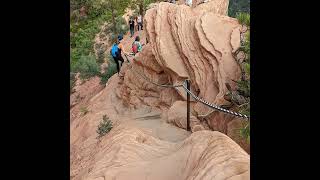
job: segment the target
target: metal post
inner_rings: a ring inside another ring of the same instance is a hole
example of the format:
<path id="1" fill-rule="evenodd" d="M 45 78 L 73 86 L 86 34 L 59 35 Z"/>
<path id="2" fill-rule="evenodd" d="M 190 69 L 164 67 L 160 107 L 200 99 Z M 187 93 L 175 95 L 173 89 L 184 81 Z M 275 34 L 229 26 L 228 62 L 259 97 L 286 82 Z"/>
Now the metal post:
<path id="1" fill-rule="evenodd" d="M 187 93 L 187 131 L 191 131 L 190 124 L 190 95 L 191 94 Z M 190 79 L 186 80 L 187 89 L 190 91 L 190 80 L 188 80 Z"/>

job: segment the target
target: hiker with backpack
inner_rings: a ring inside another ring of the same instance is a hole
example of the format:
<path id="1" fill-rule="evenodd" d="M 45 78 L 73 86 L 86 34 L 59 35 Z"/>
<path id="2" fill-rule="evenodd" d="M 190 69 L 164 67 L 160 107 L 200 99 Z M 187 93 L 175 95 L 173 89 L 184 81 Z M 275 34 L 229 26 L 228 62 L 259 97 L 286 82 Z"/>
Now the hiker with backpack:
<path id="1" fill-rule="evenodd" d="M 134 21 L 132 17 L 131 16 L 129 22 L 130 32 L 131 36 L 129 37 L 132 37 L 134 33 L 135 22 Z"/>
<path id="2" fill-rule="evenodd" d="M 140 37 L 138 36 L 136 36 L 135 40 L 132 45 L 132 51 L 134 55 L 137 54 L 137 53 L 142 51 L 142 46 L 143 46 L 140 42 Z"/>
<path id="3" fill-rule="evenodd" d="M 125 53 L 123 54 L 127 54 L 129 53 L 125 52 L 123 45 L 121 42 L 121 41 L 123 38 L 123 36 L 121 35 L 119 35 L 117 40 L 116 43 L 114 43 L 110 51 L 111 55 L 113 58 L 117 66 L 117 70 L 118 74 L 119 77 L 123 77 L 124 76 L 120 75 L 120 69 L 124 61 L 123 57 L 121 56 L 121 52 Z M 121 62 L 120 67 L 119 65 L 119 61 Z"/>

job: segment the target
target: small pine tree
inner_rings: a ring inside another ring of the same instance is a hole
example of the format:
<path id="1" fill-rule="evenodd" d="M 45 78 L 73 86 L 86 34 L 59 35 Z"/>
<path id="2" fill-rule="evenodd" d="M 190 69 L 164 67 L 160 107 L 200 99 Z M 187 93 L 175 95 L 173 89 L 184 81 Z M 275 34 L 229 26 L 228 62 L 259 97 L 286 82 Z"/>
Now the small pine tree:
<path id="1" fill-rule="evenodd" d="M 113 127 L 112 123 L 107 116 L 108 115 L 104 115 L 103 118 L 103 119 L 100 123 L 96 132 L 98 133 L 98 138 L 101 138 L 102 137 L 110 131 Z"/>

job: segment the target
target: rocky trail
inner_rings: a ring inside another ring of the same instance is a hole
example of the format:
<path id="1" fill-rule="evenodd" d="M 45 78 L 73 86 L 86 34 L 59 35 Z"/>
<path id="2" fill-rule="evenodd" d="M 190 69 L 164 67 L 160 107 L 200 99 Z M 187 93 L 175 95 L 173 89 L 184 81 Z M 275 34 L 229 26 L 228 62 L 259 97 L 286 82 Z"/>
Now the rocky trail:
<path id="1" fill-rule="evenodd" d="M 166 141 L 173 142 L 177 142 L 182 141 L 188 137 L 191 133 L 183 129 L 174 126 L 167 123 L 166 122 L 165 120 L 161 118 L 161 114 L 159 113 L 151 113 L 149 114 L 143 114 L 143 116 L 139 116 L 135 117 L 132 118 L 132 122 L 133 126 L 134 126 L 147 131 L 150 131 L 152 136 L 161 140 Z"/>

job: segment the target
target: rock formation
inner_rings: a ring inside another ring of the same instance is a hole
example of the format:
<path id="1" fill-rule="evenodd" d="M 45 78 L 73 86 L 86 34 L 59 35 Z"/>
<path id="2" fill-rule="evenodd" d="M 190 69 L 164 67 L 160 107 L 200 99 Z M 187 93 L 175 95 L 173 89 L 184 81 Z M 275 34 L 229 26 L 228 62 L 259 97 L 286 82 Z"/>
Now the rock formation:
<path id="1" fill-rule="evenodd" d="M 146 37 L 150 43 L 145 46 L 143 52 L 136 56 L 131 68 L 125 71 L 125 77 L 123 86 L 119 90 L 119 96 L 128 106 L 136 108 L 146 105 L 156 107 L 164 110 L 168 110 L 176 100 L 186 100 L 186 93 L 182 88 L 174 89 L 167 89 L 151 84 L 136 73 L 138 71 L 154 82 L 161 84 L 181 84 L 186 79 L 190 78 L 192 91 L 207 101 L 222 106 L 230 103 L 223 98 L 227 92 L 226 83 L 234 87 L 235 83 L 231 80 L 239 80 L 241 73 L 239 66 L 232 55 L 240 46 L 240 26 L 235 18 L 227 17 L 228 1 L 222 0 L 218 0 L 205 3 L 193 8 L 183 5 L 178 5 L 167 3 L 160 3 L 153 8 L 147 11 L 145 18 Z M 236 119 L 234 117 L 220 112 L 214 111 L 198 102 L 194 102 L 193 109 L 193 113 L 195 117 L 207 114 L 207 116 L 203 118 L 212 130 L 216 130 L 228 134 L 228 123 Z M 199 129 L 205 129 L 204 126 Z"/>
<path id="2" fill-rule="evenodd" d="M 90 112 L 86 115 L 75 119 L 71 124 L 71 147 L 70 151 L 71 175 L 71 180 L 78 180 L 83 179 L 87 180 L 114 179 L 154 179 L 170 179 L 174 180 L 179 179 L 249 179 L 249 155 L 237 144 L 224 134 L 218 132 L 203 130 L 192 133 L 190 136 L 182 130 L 167 126 L 158 119 L 153 122 L 160 122 L 154 125 L 150 124 L 144 126 L 143 123 L 152 121 L 149 119 L 133 120 L 143 115 L 154 112 L 152 108 L 141 108 L 135 111 L 130 111 L 126 108 L 121 100 L 116 96 L 116 89 L 122 86 L 122 82 L 117 76 L 113 76 L 108 82 L 106 88 L 91 99 L 88 108 Z M 104 114 L 107 114 L 113 122 L 114 127 L 107 135 L 100 139 L 97 139 L 96 129 Z M 172 108 L 177 110 L 183 102 L 177 101 Z"/>
<path id="3" fill-rule="evenodd" d="M 74 89 L 73 87 L 74 92 L 70 95 L 70 109 L 71 107 L 70 114 L 70 120 L 71 122 L 78 117 L 82 115 L 81 109 L 86 107 L 88 104 L 91 98 L 103 89 L 103 87 L 100 83 L 100 78 L 98 77 L 93 77 L 84 82 L 79 78 L 79 74 L 76 75 L 76 81 Z"/>
<path id="4" fill-rule="evenodd" d="M 189 138 L 182 142 L 178 143 L 170 143 L 165 141 L 161 141 L 151 136 L 146 135 L 144 132 L 137 129 L 120 126 L 107 136 L 106 142 L 100 142 L 105 150 L 98 152 L 96 156 L 100 159 L 91 167 L 90 172 L 83 178 L 90 180 L 108 179 L 127 180 L 139 180 L 143 179 L 160 180 L 194 179 L 198 180 L 203 179 L 249 179 L 249 157 L 238 145 L 225 135 L 218 132 L 204 131 L 193 133 Z"/>
<path id="5" fill-rule="evenodd" d="M 244 149 L 243 144 L 237 142 L 234 131 L 243 120 L 215 111 L 208 113 L 212 110 L 193 100 L 191 106 L 192 110 L 191 123 L 192 133 L 185 131 L 186 125 L 186 92 L 181 88 L 165 88 L 157 86 L 149 81 L 159 84 L 181 84 L 188 77 L 191 81 L 191 91 L 210 102 L 220 105 L 227 103 L 223 98 L 227 90 L 224 84 L 228 83 L 232 87 L 236 86 L 232 80 L 237 80 L 240 76 L 240 69 L 233 58 L 232 54 L 240 45 L 239 25 L 235 19 L 226 16 L 228 4 L 227 0 L 216 0 L 199 5 L 193 8 L 187 6 L 167 3 L 160 3 L 146 12 L 144 23 L 145 31 L 141 34 L 148 39 L 149 43 L 144 46 L 142 52 L 132 59 L 130 64 L 125 63 L 121 70 L 124 76 L 121 80 L 116 74 L 110 78 L 105 87 L 100 93 L 91 98 L 87 107 L 89 111 L 86 115 L 78 117 L 71 123 L 71 180 L 106 180 L 111 179 L 124 180 L 129 179 L 133 180 L 148 179 L 157 180 L 196 179 L 200 180 L 217 179 L 248 180 L 250 171 L 250 157 Z M 107 114 L 115 127 L 104 137 L 97 139 L 96 129 L 104 114 Z M 125 49 L 130 49 L 131 42 L 125 43 Z M 208 116 L 200 118 L 201 114 L 208 114 Z"/>

